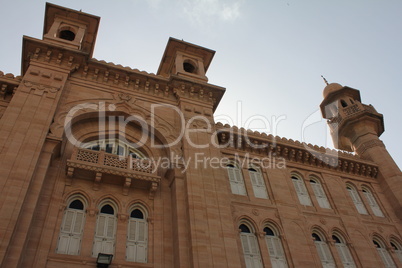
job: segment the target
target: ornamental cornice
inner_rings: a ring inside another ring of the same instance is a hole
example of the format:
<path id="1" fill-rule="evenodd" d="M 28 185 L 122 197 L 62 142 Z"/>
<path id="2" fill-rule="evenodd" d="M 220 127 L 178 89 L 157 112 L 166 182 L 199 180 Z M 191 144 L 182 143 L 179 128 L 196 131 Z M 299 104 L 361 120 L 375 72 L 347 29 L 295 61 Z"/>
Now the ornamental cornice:
<path id="1" fill-rule="evenodd" d="M 10 73 L 4 74 L 1 70 L 0 72 L 0 100 L 4 100 L 9 101 L 14 94 L 18 87 L 21 82 L 22 78 L 21 76 L 14 76 L 14 75 Z"/>
<path id="2" fill-rule="evenodd" d="M 218 141 L 222 148 L 226 148 L 272 157 L 281 158 L 285 160 L 306 165 L 329 169 L 350 174 L 374 178 L 376 178 L 378 172 L 378 168 L 374 163 L 360 159 L 358 156 L 335 150 L 304 143 L 290 139 L 283 138 L 258 132 L 230 126 L 217 123 L 216 125 Z"/>

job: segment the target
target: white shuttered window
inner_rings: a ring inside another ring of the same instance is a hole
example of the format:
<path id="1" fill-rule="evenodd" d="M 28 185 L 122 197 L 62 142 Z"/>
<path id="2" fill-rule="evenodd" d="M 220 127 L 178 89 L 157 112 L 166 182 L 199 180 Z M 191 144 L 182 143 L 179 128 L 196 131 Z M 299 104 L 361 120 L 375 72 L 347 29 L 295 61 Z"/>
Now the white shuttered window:
<path id="1" fill-rule="evenodd" d="M 342 262 L 344 268 L 355 268 L 356 266 L 354 262 L 353 258 L 347 245 L 338 237 L 334 235 L 333 234 L 332 238 L 335 243 L 335 246 L 337 250 L 339 256 Z"/>
<path id="2" fill-rule="evenodd" d="M 230 183 L 232 193 L 235 194 L 242 195 L 246 195 L 246 191 L 242 174 L 241 175 L 241 171 L 236 165 L 232 164 L 228 164 L 230 165 L 227 165 L 227 169 Z"/>
<path id="3" fill-rule="evenodd" d="M 394 251 L 397 256 L 400 263 L 402 264 L 402 248 L 400 244 L 395 241 L 391 241 L 391 245 L 394 250 Z"/>
<path id="4" fill-rule="evenodd" d="M 252 233 L 251 233 L 249 228 L 245 225 L 241 224 L 239 228 L 241 229 L 240 237 L 243 250 L 244 257 L 246 265 L 246 268 L 263 268 L 261 257 L 257 240 L 256 236 Z"/>
<path id="5" fill-rule="evenodd" d="M 76 255 L 80 255 L 80 249 L 83 231 L 85 220 L 85 215 L 83 203 L 78 199 L 71 202 L 68 207 L 65 211 L 61 228 L 57 247 L 56 252 L 60 254 Z"/>
<path id="6" fill-rule="evenodd" d="M 321 208 L 326 208 L 330 209 L 331 207 L 328 200 L 326 195 L 319 181 L 315 179 L 311 179 L 310 182 L 312 188 L 314 192 L 314 194 L 318 203 Z"/>
<path id="7" fill-rule="evenodd" d="M 373 240 L 374 246 L 375 246 L 380 257 L 383 263 L 386 268 L 395 268 L 397 267 L 393 261 L 388 251 L 383 247 L 382 243 L 378 242 L 375 240 Z"/>
<path id="8" fill-rule="evenodd" d="M 265 239 L 268 249 L 271 262 L 272 268 L 286 268 L 288 267 L 280 238 L 272 231 L 273 230 L 265 226 L 264 230 L 265 234 Z"/>
<path id="9" fill-rule="evenodd" d="M 318 234 L 313 233 L 312 236 L 313 236 L 315 247 L 316 245 L 317 252 L 321 261 L 323 268 L 335 268 L 336 266 L 332 255 L 328 246 L 326 242 L 322 240 Z"/>
<path id="10" fill-rule="evenodd" d="M 381 217 L 385 217 L 384 216 L 377 202 L 376 201 L 375 197 L 373 195 L 370 190 L 364 188 L 362 191 L 369 205 L 375 216 Z"/>
<path id="11" fill-rule="evenodd" d="M 131 213 L 128 225 L 127 241 L 126 248 L 126 260 L 134 262 L 145 263 L 147 262 L 147 249 L 148 233 L 148 229 L 147 222 L 142 211 L 138 209 L 134 209 Z"/>
<path id="12" fill-rule="evenodd" d="M 97 219 L 96 229 L 95 234 L 92 255 L 93 257 L 97 257 L 99 253 L 114 254 L 115 241 L 116 231 L 116 218 L 114 209 L 108 204 L 102 207 Z"/>
<path id="13" fill-rule="evenodd" d="M 355 188 L 351 186 L 347 186 L 347 189 L 352 200 L 357 210 L 360 214 L 364 214 L 366 215 L 368 214 L 366 209 L 358 193 Z"/>
<path id="14" fill-rule="evenodd" d="M 262 175 L 260 171 L 260 170 L 253 168 L 249 168 L 248 171 L 249 171 L 250 179 L 252 183 L 254 193 L 255 197 L 260 198 L 268 199 L 268 196 L 266 186 Z"/>
<path id="15" fill-rule="evenodd" d="M 298 178 L 294 176 L 292 176 L 292 181 L 294 186 L 299 200 L 302 205 L 311 206 L 311 201 L 304 183 L 303 180 Z"/>

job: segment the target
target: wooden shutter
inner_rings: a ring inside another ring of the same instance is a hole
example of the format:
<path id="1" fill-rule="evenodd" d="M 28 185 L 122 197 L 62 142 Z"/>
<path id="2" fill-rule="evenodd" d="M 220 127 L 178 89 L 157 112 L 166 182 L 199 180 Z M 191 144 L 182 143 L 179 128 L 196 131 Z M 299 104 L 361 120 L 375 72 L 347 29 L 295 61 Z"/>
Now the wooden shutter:
<path id="1" fill-rule="evenodd" d="M 343 266 L 346 268 L 354 268 L 356 267 L 347 245 L 346 245 L 342 243 L 336 243 L 335 245 L 342 262 Z"/>
<path id="2" fill-rule="evenodd" d="M 320 184 L 316 182 L 311 182 L 311 185 L 313 189 L 315 195 L 318 203 L 319 203 L 320 207 L 325 208 L 330 208 L 330 205 L 323 189 L 321 184 Z"/>
<path id="3" fill-rule="evenodd" d="M 265 184 L 261 173 L 255 171 L 249 170 L 249 173 L 252 184 L 255 197 L 267 199 L 268 197 L 268 196 Z"/>
<path id="4" fill-rule="evenodd" d="M 349 188 L 347 189 L 356 208 L 360 214 L 368 214 L 367 211 L 358 194 L 354 188 Z"/>
<path id="5" fill-rule="evenodd" d="M 255 236 L 253 234 L 247 233 L 241 233 L 240 236 L 243 249 L 244 256 L 247 268 L 263 268 L 260 254 L 257 241 Z"/>
<path id="6" fill-rule="evenodd" d="M 304 184 L 300 179 L 292 179 L 294 186 L 300 202 L 303 205 L 311 206 L 312 204 Z"/>
<path id="7" fill-rule="evenodd" d="M 377 250 L 382 260 L 385 267 L 388 268 L 396 268 L 396 266 L 393 261 L 387 250 L 383 248 L 377 248 Z"/>
<path id="8" fill-rule="evenodd" d="M 131 218 L 129 222 L 129 228 L 128 233 L 126 251 L 127 249 L 126 257 L 128 261 L 138 262 L 143 263 L 147 263 L 147 235 L 148 229 L 146 221 L 142 219 L 137 219 Z"/>
<path id="9" fill-rule="evenodd" d="M 71 209 L 67 209 L 64 215 L 57 248 L 57 253 L 64 254 L 75 255 L 79 254 L 82 236 L 82 232 L 84 223 L 85 216 L 84 211 Z"/>
<path id="10" fill-rule="evenodd" d="M 243 178 L 239 169 L 235 167 L 227 167 L 231 188 L 233 194 L 246 195 L 246 192 L 244 183 Z"/>
<path id="11" fill-rule="evenodd" d="M 374 214 L 375 215 L 379 217 L 384 217 L 384 216 L 374 197 L 372 193 L 366 190 L 363 191 L 363 192 Z"/>
<path id="12" fill-rule="evenodd" d="M 285 256 L 283 251 L 282 244 L 280 238 L 273 236 L 265 236 L 265 239 L 267 244 L 268 250 L 270 257 L 272 268 L 288 268 Z"/>
<path id="13" fill-rule="evenodd" d="M 334 268 L 336 267 L 334 261 L 327 244 L 325 242 L 321 241 L 315 241 L 316 248 L 322 264 L 323 266 L 323 268 Z"/>
<path id="14" fill-rule="evenodd" d="M 97 223 L 94 241 L 92 256 L 97 257 L 98 253 L 114 254 L 115 239 L 116 223 L 115 225 L 116 220 L 114 215 L 104 214 L 99 214 L 97 219 Z"/>

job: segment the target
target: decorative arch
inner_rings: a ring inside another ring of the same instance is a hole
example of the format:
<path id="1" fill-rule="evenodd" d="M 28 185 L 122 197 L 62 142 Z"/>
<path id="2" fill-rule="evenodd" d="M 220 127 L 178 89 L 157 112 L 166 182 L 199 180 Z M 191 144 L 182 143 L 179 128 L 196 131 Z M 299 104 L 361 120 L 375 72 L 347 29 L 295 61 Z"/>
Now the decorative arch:
<path id="1" fill-rule="evenodd" d="M 264 199 L 268 199 L 268 195 L 266 186 L 263 175 L 262 168 L 259 166 L 253 163 L 249 163 L 248 166 L 248 172 L 252 185 L 255 197 Z"/>
<path id="2" fill-rule="evenodd" d="M 76 255 L 80 255 L 81 244 L 85 222 L 85 218 L 88 205 L 88 199 L 83 195 L 77 191 L 75 193 L 67 195 L 64 199 L 66 204 L 61 225 L 60 230 L 59 236 L 57 244 L 56 251 L 59 254 Z"/>
<path id="3" fill-rule="evenodd" d="M 331 253 L 328 246 L 328 238 L 325 231 L 321 228 L 317 226 L 314 226 L 311 231 L 311 235 L 317 251 L 319 257 L 322 265 L 324 268 L 329 267 L 335 267 L 335 262 Z"/>
<path id="4" fill-rule="evenodd" d="M 148 234 L 148 219 L 149 213 L 146 207 L 142 203 L 137 202 L 132 204 L 129 208 L 128 212 L 129 214 L 127 234 L 126 249 L 126 260 L 132 262 L 147 263 Z"/>
<path id="5" fill-rule="evenodd" d="M 244 259 L 246 264 L 246 267 L 262 268 L 262 261 L 259 247 L 256 235 L 255 234 L 256 229 L 255 228 L 255 223 L 253 224 L 248 218 L 244 217 L 238 221 L 238 226 L 240 230 L 240 241 L 242 246 Z"/>
<path id="6" fill-rule="evenodd" d="M 364 196 L 367 202 L 375 216 L 380 217 L 384 217 L 384 215 L 377 201 L 375 196 L 374 196 L 372 188 L 365 184 L 363 184 L 361 188 Z"/>
<path id="7" fill-rule="evenodd" d="M 273 268 L 279 267 L 283 268 L 288 267 L 287 263 L 286 256 L 283 246 L 281 231 L 278 224 L 270 220 L 266 220 L 263 226 L 263 229 L 265 240 L 270 258 L 271 264 Z"/>
<path id="8" fill-rule="evenodd" d="M 391 247 L 395 253 L 400 263 L 402 264 L 402 241 L 400 239 L 393 235 L 391 235 L 389 240 Z"/>
<path id="9" fill-rule="evenodd" d="M 367 215 L 368 214 L 365 206 L 364 205 L 360 196 L 357 189 L 358 189 L 353 183 L 349 182 L 348 181 L 345 185 L 345 187 L 351 199 L 354 204 L 357 211 L 361 214 Z"/>
<path id="10" fill-rule="evenodd" d="M 350 250 L 346 234 L 340 230 L 336 228 L 332 230 L 332 233 L 331 238 L 334 243 L 342 263 L 345 268 L 352 268 L 356 267 L 353 257 Z"/>

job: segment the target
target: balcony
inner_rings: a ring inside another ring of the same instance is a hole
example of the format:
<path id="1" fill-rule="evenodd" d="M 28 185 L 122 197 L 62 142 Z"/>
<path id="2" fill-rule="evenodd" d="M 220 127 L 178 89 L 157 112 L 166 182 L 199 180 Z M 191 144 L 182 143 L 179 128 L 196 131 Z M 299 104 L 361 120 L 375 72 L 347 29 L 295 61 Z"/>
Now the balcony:
<path id="1" fill-rule="evenodd" d="M 67 175 L 69 179 L 66 184 L 71 184 L 73 178 L 90 179 L 94 179 L 94 184 L 93 189 L 98 191 L 101 183 L 120 184 L 123 186 L 123 194 L 128 195 L 128 192 L 131 187 L 149 189 L 149 196 L 152 200 L 160 182 L 160 178 L 157 174 L 157 169 L 153 161 L 149 159 L 137 159 L 130 156 L 125 157 L 107 153 L 103 151 L 97 151 L 74 147 L 71 159 L 67 160 Z"/>

